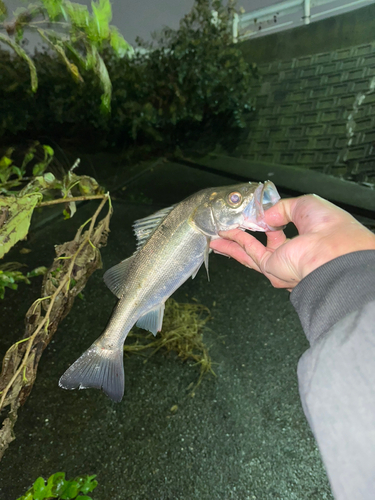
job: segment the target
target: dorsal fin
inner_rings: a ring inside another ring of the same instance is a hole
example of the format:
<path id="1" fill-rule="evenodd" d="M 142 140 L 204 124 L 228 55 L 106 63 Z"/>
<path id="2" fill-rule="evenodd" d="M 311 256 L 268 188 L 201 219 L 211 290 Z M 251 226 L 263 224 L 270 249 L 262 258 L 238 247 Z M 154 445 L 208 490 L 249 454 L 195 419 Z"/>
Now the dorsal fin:
<path id="1" fill-rule="evenodd" d="M 138 220 L 134 222 L 133 227 L 135 234 L 137 238 L 137 250 L 143 247 L 150 237 L 155 230 L 160 224 L 175 207 L 177 205 L 174 205 L 163 209 L 145 218 Z"/>
<path id="2" fill-rule="evenodd" d="M 129 266 L 132 260 L 133 256 L 132 256 L 127 259 L 112 267 L 106 271 L 103 277 L 104 282 L 113 293 L 119 298 L 122 296 L 122 291 L 121 293 L 122 286 L 126 278 Z"/>

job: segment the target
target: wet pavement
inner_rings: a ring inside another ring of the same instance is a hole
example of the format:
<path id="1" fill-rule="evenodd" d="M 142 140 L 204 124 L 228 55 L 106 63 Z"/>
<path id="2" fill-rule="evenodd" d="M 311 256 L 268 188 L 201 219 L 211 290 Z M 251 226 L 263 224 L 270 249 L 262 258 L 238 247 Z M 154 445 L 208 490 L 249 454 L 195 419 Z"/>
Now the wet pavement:
<path id="1" fill-rule="evenodd" d="M 102 252 L 104 267 L 91 277 L 84 291 L 84 300 L 77 299 L 71 312 L 61 324 L 52 342 L 42 356 L 34 389 L 24 407 L 20 409 L 15 431 L 16 439 L 5 454 L 0 466 L 0 500 L 16 500 L 39 475 L 45 478 L 56 471 L 66 471 L 68 479 L 80 474 L 96 474 L 99 485 L 92 494 L 93 500 L 272 500 L 333 499 L 314 439 L 304 417 L 298 394 L 296 371 L 298 359 L 308 346 L 297 316 L 289 301 L 289 292 L 274 289 L 264 277 L 223 256 L 210 255 L 210 283 L 203 268 L 194 280 L 188 280 L 173 296 L 178 301 L 197 301 L 210 308 L 213 318 L 204 336 L 212 358 L 216 375 L 205 378 L 193 397 L 189 395 L 188 385 L 197 381 L 199 372 L 197 367 L 160 352 L 148 359 L 132 356 L 125 359 L 126 386 L 124 400 L 118 405 L 97 390 L 65 391 L 56 385 L 62 373 L 101 333 L 109 318 L 116 299 L 102 282 L 103 271 L 130 255 L 136 249 L 131 223 L 204 187 L 232 184 L 232 179 L 171 163 L 159 162 L 121 190 L 116 191 L 109 244 Z M 12 253 L 12 259 L 27 263 L 32 268 L 52 261 L 53 245 L 71 239 L 79 225 L 90 217 L 98 203 L 83 204 L 70 222 L 59 218 L 33 230 L 27 243 L 21 242 Z M 0 306 L 2 320 L 0 342 L 1 355 L 22 334 L 24 313 L 39 294 L 40 278 L 28 286 L 20 285 L 18 293 L 9 290 Z M 19 255 L 22 245 L 32 249 L 31 254 Z M 175 413 L 170 410 L 175 404 L 178 408 Z"/>

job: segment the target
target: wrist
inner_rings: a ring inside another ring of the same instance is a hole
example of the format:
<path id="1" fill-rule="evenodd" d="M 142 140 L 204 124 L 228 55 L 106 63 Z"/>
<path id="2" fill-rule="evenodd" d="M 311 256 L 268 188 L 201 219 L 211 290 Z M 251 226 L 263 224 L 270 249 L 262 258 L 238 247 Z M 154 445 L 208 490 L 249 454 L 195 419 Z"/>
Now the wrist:
<path id="1" fill-rule="evenodd" d="M 375 250 L 363 250 L 339 256 L 322 265 L 307 275 L 294 289 L 291 294 L 291 301 L 299 316 L 302 326 L 310 344 L 314 343 L 337 322 L 348 314 L 356 310 L 375 299 Z"/>

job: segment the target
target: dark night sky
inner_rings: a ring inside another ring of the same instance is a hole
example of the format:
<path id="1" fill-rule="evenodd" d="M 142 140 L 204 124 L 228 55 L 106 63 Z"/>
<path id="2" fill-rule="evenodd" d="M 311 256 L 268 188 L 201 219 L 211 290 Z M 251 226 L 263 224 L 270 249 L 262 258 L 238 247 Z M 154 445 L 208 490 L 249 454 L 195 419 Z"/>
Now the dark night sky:
<path id="1" fill-rule="evenodd" d="M 129 43 L 134 44 L 136 37 L 139 36 L 149 41 L 151 33 L 159 30 L 166 26 L 177 28 L 180 20 L 184 15 L 189 12 L 195 0 L 112 0 L 113 19 L 111 23 L 118 27 L 124 37 Z M 247 11 L 254 10 L 261 7 L 279 3 L 280 0 L 238 0 L 238 7 L 242 7 Z M 8 7 L 9 11 L 13 11 L 18 5 L 26 5 L 33 2 L 23 2 L 19 0 L 5 0 L 5 3 Z M 79 3 L 89 5 L 91 4 L 91 0 L 75 0 Z"/>
<path id="2" fill-rule="evenodd" d="M 113 22 L 120 30 L 127 41 L 133 44 L 137 35 L 149 40 L 151 32 L 159 30 L 166 26 L 177 28 L 180 20 L 184 15 L 189 12 L 194 2 L 193 0 L 112 0 L 113 14 Z M 261 7 L 279 3 L 280 0 L 238 0 L 238 7 L 242 7 L 247 11 L 257 9 Z"/>
<path id="3" fill-rule="evenodd" d="M 161 30 L 164 26 L 168 26 L 172 28 L 177 28 L 180 20 L 185 14 L 189 12 L 195 0 L 111 0 L 113 15 L 112 24 L 118 27 L 120 31 L 126 40 L 133 45 L 137 36 L 150 41 L 152 32 Z M 237 9 L 243 8 L 245 12 L 250 12 L 260 8 L 280 3 L 283 0 L 237 0 Z M 323 10 L 330 7 L 348 4 L 350 6 L 340 11 L 340 13 L 356 8 L 355 4 L 349 0 L 331 0 Z M 4 0 L 10 12 L 20 5 L 24 6 L 32 2 L 32 0 Z M 29 51 L 33 47 L 38 37 L 29 36 L 30 40 Z M 78 3 L 89 5 L 91 4 L 91 0 L 74 0 Z M 295 17 L 301 18 L 302 9 Z M 375 0 L 365 0 L 365 3 L 373 3 Z M 357 7 L 364 6 L 361 2 Z M 324 14 L 320 19 L 327 17 Z"/>

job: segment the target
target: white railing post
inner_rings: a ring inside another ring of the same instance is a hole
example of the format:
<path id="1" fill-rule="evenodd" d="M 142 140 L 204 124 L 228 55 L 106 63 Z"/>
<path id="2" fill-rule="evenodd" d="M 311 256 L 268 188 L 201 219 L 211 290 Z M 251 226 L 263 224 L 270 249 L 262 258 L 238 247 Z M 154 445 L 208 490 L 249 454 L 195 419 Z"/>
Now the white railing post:
<path id="1" fill-rule="evenodd" d="M 216 26 L 218 25 L 219 20 L 218 15 L 218 11 L 214 10 L 211 10 L 211 23 Z"/>
<path id="2" fill-rule="evenodd" d="M 305 24 L 309 24 L 310 22 L 311 8 L 311 4 L 310 0 L 304 0 L 304 22 Z"/>
<path id="3" fill-rule="evenodd" d="M 299 26 L 302 22 L 306 25 L 311 23 L 319 18 L 323 19 L 342 12 L 348 12 L 367 4 L 375 4 L 375 0 L 282 0 L 282 1 L 248 12 L 234 15 L 232 23 L 234 43 L 249 37 L 265 34 L 283 29 L 287 27 Z"/>
<path id="4" fill-rule="evenodd" d="M 239 17 L 238 13 L 234 13 L 233 17 L 232 26 L 232 31 L 233 43 L 237 43 L 238 41 L 238 31 Z"/>

